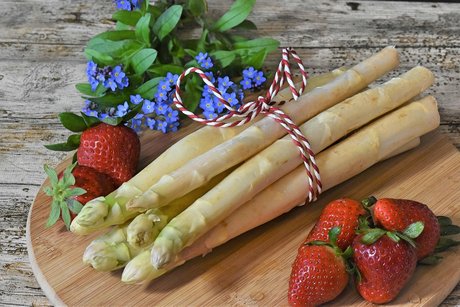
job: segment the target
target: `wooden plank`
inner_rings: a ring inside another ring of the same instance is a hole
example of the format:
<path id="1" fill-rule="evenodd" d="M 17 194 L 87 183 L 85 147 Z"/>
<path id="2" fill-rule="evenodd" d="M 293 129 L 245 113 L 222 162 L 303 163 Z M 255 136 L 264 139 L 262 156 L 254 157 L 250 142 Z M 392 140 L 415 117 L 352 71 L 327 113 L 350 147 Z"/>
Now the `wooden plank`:
<path id="1" fill-rule="evenodd" d="M 141 286 L 124 285 L 119 281 L 120 273 L 101 273 L 84 266 L 81 261 L 82 254 L 86 246 L 98 234 L 82 237 L 62 230 L 62 226 L 47 229 L 43 227 L 48 215 L 49 198 L 39 191 L 34 203 L 28 224 L 28 248 L 34 252 L 31 261 L 34 272 L 39 272 L 39 282 L 53 304 L 63 302 L 69 305 L 110 305 L 117 304 L 125 306 L 148 304 L 161 305 L 196 305 L 200 306 L 252 304 L 271 306 L 285 304 L 289 274 L 298 247 L 316 221 L 322 206 L 332 199 L 345 196 L 357 199 L 373 194 L 379 197 L 387 196 L 411 198 L 429 204 L 436 214 L 450 216 L 456 223 L 460 222 L 460 209 L 456 204 L 460 191 L 457 186 L 460 179 L 460 154 L 446 138 L 435 132 L 425 136 L 420 147 L 388 161 L 379 164 L 341 185 L 324 193 L 319 201 L 308 206 L 296 208 L 286 215 L 243 235 L 220 247 L 206 257 L 195 259 L 147 285 Z M 420 266 L 412 280 L 392 304 L 399 307 L 414 302 L 419 306 L 433 306 L 441 303 L 460 280 L 460 259 L 454 250 L 443 254 L 444 260 L 439 266 Z M 352 304 L 356 306 L 372 306 L 360 298 L 351 287 L 331 305 L 340 306 Z M 163 143 L 154 138 L 143 141 L 151 142 L 159 147 L 163 147 Z M 142 155 L 150 155 L 153 147 L 145 146 Z M 444 282 L 436 284 L 431 282 L 441 278 Z"/>

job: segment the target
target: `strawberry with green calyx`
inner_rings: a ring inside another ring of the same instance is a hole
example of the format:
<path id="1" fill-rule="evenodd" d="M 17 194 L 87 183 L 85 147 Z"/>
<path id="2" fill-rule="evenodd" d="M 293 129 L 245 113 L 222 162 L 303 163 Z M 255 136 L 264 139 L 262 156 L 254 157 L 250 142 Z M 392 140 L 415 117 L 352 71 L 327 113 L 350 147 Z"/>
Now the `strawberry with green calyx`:
<path id="1" fill-rule="evenodd" d="M 91 167 L 100 172 L 106 174 L 112 178 L 117 187 L 131 178 L 135 173 L 140 151 L 140 142 L 136 133 L 131 129 L 121 124 L 123 120 L 127 120 L 131 118 L 136 111 L 134 110 L 122 118 L 108 118 L 101 121 L 98 118 L 86 116 L 83 112 L 81 116 L 68 112 L 62 113 L 59 116 L 62 124 L 68 129 L 79 134 L 74 134 L 68 137 L 68 142 L 50 145 L 45 145 L 48 149 L 60 151 L 67 151 L 78 150 L 73 161 L 78 161 L 78 165 Z"/>
<path id="2" fill-rule="evenodd" d="M 327 204 L 322 211 L 320 216 L 314 227 L 309 234 L 305 242 L 309 242 L 314 240 L 327 241 L 329 232 L 334 227 L 340 227 L 341 231 L 337 239 L 337 245 L 343 250 L 350 246 L 355 236 L 359 223 L 359 216 L 365 216 L 367 213 L 363 206 L 357 201 L 345 198 L 335 200 Z"/>
<path id="3" fill-rule="evenodd" d="M 377 201 L 373 207 L 373 215 L 375 224 L 391 231 L 402 231 L 408 227 L 411 224 L 417 221 L 421 221 L 424 225 L 424 229 L 420 236 L 415 239 L 417 255 L 418 261 L 433 253 L 440 237 L 441 228 L 436 215 L 424 204 L 412 200 L 400 199 L 382 198 Z"/>
<path id="4" fill-rule="evenodd" d="M 66 168 L 63 172 L 58 175 L 54 170 L 45 164 L 44 168 L 49 177 L 51 185 L 44 189 L 45 194 L 53 198 L 51 205 L 51 211 L 46 226 L 49 227 L 55 224 L 60 216 L 69 230 L 71 220 L 81 211 L 79 210 L 90 200 L 100 196 L 107 195 L 115 189 L 114 185 L 110 177 L 95 170 L 87 167 L 77 165 L 74 163 Z"/>
<path id="5" fill-rule="evenodd" d="M 417 222 L 408 226 L 402 233 L 376 228 L 367 228 L 359 230 L 360 234 L 354 239 L 352 246 L 353 252 L 353 261 L 359 274 L 355 282 L 358 291 L 363 298 L 370 302 L 378 304 L 386 303 L 394 299 L 411 278 L 415 269 L 417 262 L 417 257 L 413 239 L 417 238 L 423 231 L 423 223 Z"/>
<path id="6" fill-rule="evenodd" d="M 289 282 L 288 299 L 290 305 L 295 306 L 314 306 L 325 303 L 334 299 L 344 290 L 348 283 L 349 277 L 347 270 L 347 266 L 346 259 L 350 258 L 352 250 L 349 248 L 343 252 L 337 245 L 338 238 L 341 231 L 339 227 L 333 227 L 329 232 L 329 242 L 315 240 L 305 243 L 299 248 L 297 256 L 293 264 Z"/>

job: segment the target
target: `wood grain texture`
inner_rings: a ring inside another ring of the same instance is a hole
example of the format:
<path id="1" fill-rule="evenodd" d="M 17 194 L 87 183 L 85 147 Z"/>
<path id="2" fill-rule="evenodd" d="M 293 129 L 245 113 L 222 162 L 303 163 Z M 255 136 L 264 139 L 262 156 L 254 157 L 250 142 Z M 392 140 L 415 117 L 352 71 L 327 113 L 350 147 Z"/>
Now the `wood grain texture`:
<path id="1" fill-rule="evenodd" d="M 323 206 L 330 200 L 345 196 L 357 199 L 373 194 L 378 197 L 385 195 L 414 199 L 427 204 L 438 215 L 449 215 L 455 223 L 460 223 L 460 207 L 455 204 L 460 195 L 460 154 L 447 138 L 437 131 L 424 137 L 419 147 L 397 157 L 376 165 L 356 177 L 333 189 L 322 194 L 320 200 L 305 207 L 299 207 L 279 218 L 225 244 L 203 258 L 199 257 L 146 285 L 125 285 L 120 282 L 120 271 L 111 273 L 101 273 L 83 265 L 81 259 L 85 248 L 98 234 L 93 234 L 87 237 L 77 236 L 66 231 L 61 221 L 58 227 L 45 229 L 50 199 L 40 190 L 31 210 L 27 227 L 29 249 L 34 252 L 30 259 L 38 280 L 53 304 L 84 305 L 112 305 L 133 306 L 147 304 L 166 306 L 173 305 L 201 306 L 257 304 L 263 306 L 278 306 L 286 304 L 287 287 L 291 266 L 297 252 L 297 248 L 316 221 Z M 443 253 L 443 262 L 435 266 L 419 266 L 414 277 L 391 305 L 396 306 L 435 306 L 443 301 L 460 279 L 460 265 L 459 248 Z M 352 305 L 359 306 L 369 306 L 373 305 L 363 301 L 351 286 L 330 305 L 337 306 Z M 168 140 L 159 140 L 155 137 L 143 138 L 143 144 L 154 144 L 143 148 L 142 156 L 151 158 L 157 155 L 151 150 L 158 148 L 162 150 L 168 146 Z M 435 284 L 431 282 L 442 278 L 443 282 Z M 58 167 L 62 170 L 67 161 Z"/>
<path id="2" fill-rule="evenodd" d="M 90 37 L 113 26 L 110 16 L 115 10 L 111 1 L 67 0 L 0 0 L 0 228 L 0 304 L 25 306 L 49 304 L 32 273 L 27 258 L 25 234 L 27 212 L 45 176 L 42 169 L 43 164 L 57 165 L 66 155 L 47 151 L 42 145 L 63 140 L 68 134 L 57 121 L 57 114 L 64 111 L 77 111 L 83 102 L 74 88 L 75 83 L 84 81 L 84 59 L 82 50 Z M 460 81 L 460 4 L 449 3 L 368 1 L 332 1 L 294 0 L 290 1 L 258 0 L 251 19 L 259 26 L 258 34 L 270 36 L 280 40 L 283 46 L 295 46 L 308 65 L 311 73 L 323 72 L 344 65 L 350 65 L 368 56 L 380 48 L 389 44 L 396 45 L 402 53 L 402 66 L 396 73 L 400 73 L 420 63 L 434 71 L 438 82 L 430 91 L 438 98 L 442 120 L 441 131 L 449 136 L 455 146 L 460 147 L 460 106 L 458 85 Z M 231 1 L 211 0 L 210 12 L 218 16 L 230 5 Z M 447 305 L 460 305 L 460 286 L 442 304 Z M 275 55 L 267 66 L 273 65 L 279 58 Z"/>

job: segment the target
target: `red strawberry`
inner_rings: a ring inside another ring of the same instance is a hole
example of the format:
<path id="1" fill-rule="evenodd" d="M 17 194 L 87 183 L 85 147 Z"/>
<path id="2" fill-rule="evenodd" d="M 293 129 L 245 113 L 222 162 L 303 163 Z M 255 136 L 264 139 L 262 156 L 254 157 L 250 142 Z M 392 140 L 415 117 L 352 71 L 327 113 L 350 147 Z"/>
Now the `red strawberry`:
<path id="1" fill-rule="evenodd" d="M 72 172 L 75 178 L 75 183 L 72 187 L 78 187 L 84 189 L 87 193 L 80 195 L 76 196 L 73 198 L 83 205 L 89 201 L 97 197 L 107 195 L 115 189 L 115 186 L 112 179 L 107 175 L 99 172 L 92 168 L 84 166 L 77 165 Z M 72 221 L 76 214 L 70 211 Z"/>
<path id="2" fill-rule="evenodd" d="M 396 242 L 386 235 L 381 236 L 376 242 L 368 245 L 362 242 L 363 235 L 359 235 L 354 240 L 352 245 L 353 251 L 353 259 L 359 272 L 361 277 L 356 282 L 357 289 L 363 298 L 370 302 L 378 304 L 386 303 L 394 299 L 412 276 L 416 266 L 417 258 L 415 249 L 404 240 L 400 240 Z"/>
<path id="3" fill-rule="evenodd" d="M 99 196 L 107 195 L 115 189 L 114 183 L 110 177 L 91 168 L 82 166 L 76 166 L 73 164 L 68 167 L 58 176 L 54 170 L 45 165 L 45 170 L 49 177 L 51 185 L 44 189 L 45 193 L 53 198 L 50 215 L 46 225 L 50 227 L 61 217 L 68 229 L 71 221 L 81 209 L 82 205 L 86 204 L 90 200 Z"/>
<path id="4" fill-rule="evenodd" d="M 344 198 L 346 199 L 341 199 L 335 200 L 326 205 L 314 227 L 309 234 L 305 242 L 309 242 L 314 240 L 327 241 L 328 239 L 328 232 L 334 227 L 341 227 L 341 232 L 338 237 L 337 245 L 343 250 L 350 246 L 356 234 L 356 230 L 359 224 L 358 217 L 367 213 L 366 211 L 360 203 L 354 200 Z"/>
<path id="5" fill-rule="evenodd" d="M 299 248 L 297 256 L 293 264 L 289 283 L 288 300 L 290 305 L 297 306 L 315 306 L 332 300 L 338 296 L 345 288 L 348 282 L 349 277 L 346 268 L 346 264 L 344 259 L 344 255 L 335 244 L 338 232 L 340 232 L 340 228 L 334 227 L 330 232 L 331 244 L 318 241 L 311 242 L 303 245 Z"/>
<path id="6" fill-rule="evenodd" d="M 113 180 L 117 187 L 131 178 L 135 173 L 136 168 L 140 152 L 140 142 L 138 136 L 132 129 L 122 125 L 116 126 L 109 125 L 104 123 L 101 123 L 93 127 L 89 128 L 82 133 L 77 153 L 77 160 L 79 165 L 88 166 L 110 176 Z"/>
<path id="7" fill-rule="evenodd" d="M 417 258 L 419 260 L 427 256 L 433 252 L 440 238 L 440 226 L 437 218 L 433 212 L 426 205 L 412 200 L 383 198 L 377 201 L 373 209 L 375 223 L 388 230 L 395 231 L 402 231 L 408 227 L 411 224 L 417 221 L 421 221 L 424 225 L 424 229 L 420 236 L 415 239 L 416 245 Z"/>

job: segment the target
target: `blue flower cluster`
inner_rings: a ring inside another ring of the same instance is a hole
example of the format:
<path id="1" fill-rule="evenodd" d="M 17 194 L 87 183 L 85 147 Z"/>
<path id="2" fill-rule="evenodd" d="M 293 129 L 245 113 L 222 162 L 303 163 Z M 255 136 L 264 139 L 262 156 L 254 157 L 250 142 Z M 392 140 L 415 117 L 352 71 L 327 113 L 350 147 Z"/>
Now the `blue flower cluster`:
<path id="1" fill-rule="evenodd" d="M 86 74 L 87 72 L 88 81 L 91 86 L 92 91 L 95 91 L 97 87 L 101 84 L 106 88 L 115 91 L 118 87 L 118 89 L 122 89 L 129 86 L 129 80 L 121 66 L 115 66 L 114 68 L 107 66 L 101 69 L 94 61 L 90 61 L 87 63 L 87 67 Z"/>
<path id="2" fill-rule="evenodd" d="M 142 1 L 140 0 L 114 0 L 115 3 L 118 9 L 130 11 L 132 11 L 136 9 L 139 9 Z"/>
<path id="3" fill-rule="evenodd" d="M 222 94 L 225 100 L 235 109 L 239 108 L 244 98 L 244 93 L 242 89 L 247 90 L 261 86 L 266 80 L 262 71 L 257 71 L 252 67 L 250 67 L 243 71 L 243 79 L 240 83 L 241 87 L 239 86 L 230 80 L 229 76 L 218 76 L 216 81 L 216 79 L 213 72 L 209 71 L 205 72 L 212 83 L 216 84 L 217 80 L 217 87 Z M 208 119 L 214 119 L 227 110 L 219 99 L 215 96 L 207 85 L 205 84 L 199 106 L 203 111 L 204 117 Z M 212 60 L 207 53 L 199 53 L 195 58 L 198 63 L 204 70 L 208 70 L 214 66 Z"/>
<path id="4" fill-rule="evenodd" d="M 126 124 L 138 132 L 141 130 L 143 125 L 152 130 L 162 131 L 164 133 L 177 131 L 179 126 L 179 112 L 172 108 L 173 97 L 178 76 L 168 72 L 166 77 L 159 83 L 157 92 L 153 101 L 144 98 L 139 95 L 131 95 L 129 103 L 126 101 L 116 107 L 110 108 L 104 112 L 98 112 L 96 103 L 85 101 L 85 106 L 82 110 L 83 113 L 89 116 L 97 117 L 102 120 L 108 117 L 122 117 L 128 114 L 132 109 L 141 104 L 141 111 Z"/>

